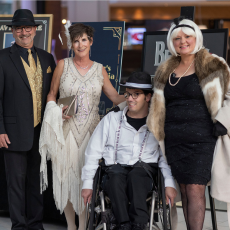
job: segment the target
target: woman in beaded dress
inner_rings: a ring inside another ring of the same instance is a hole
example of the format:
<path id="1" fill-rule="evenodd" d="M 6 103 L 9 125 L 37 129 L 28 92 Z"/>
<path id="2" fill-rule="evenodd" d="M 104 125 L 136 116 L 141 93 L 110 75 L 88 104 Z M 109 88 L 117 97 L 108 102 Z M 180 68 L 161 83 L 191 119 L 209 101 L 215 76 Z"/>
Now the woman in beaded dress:
<path id="1" fill-rule="evenodd" d="M 167 38 L 168 48 L 172 55 L 168 60 L 160 65 L 157 70 L 154 79 L 154 94 L 151 100 L 150 111 L 147 120 L 147 125 L 158 141 L 164 141 L 165 147 L 165 153 L 168 163 L 171 167 L 172 173 L 180 187 L 184 216 L 188 230 L 202 230 L 204 221 L 206 200 L 205 199 L 205 189 L 207 184 L 211 178 L 211 169 L 217 141 L 224 136 L 227 138 L 227 132 L 229 128 L 227 117 L 229 117 L 230 105 L 229 99 L 230 91 L 230 76 L 227 64 L 223 59 L 215 55 L 211 55 L 203 46 L 203 37 L 199 27 L 192 21 L 187 19 L 179 18 L 175 20 L 170 29 Z"/>
<path id="2" fill-rule="evenodd" d="M 82 186 L 81 175 L 82 168 L 84 164 L 84 155 L 85 149 L 92 134 L 100 119 L 98 112 L 99 110 L 98 106 L 102 90 L 111 101 L 117 105 L 118 104 L 124 101 L 124 97 L 118 94 L 112 85 L 108 77 L 107 73 L 102 64 L 90 60 L 89 56 L 90 48 L 93 42 L 93 28 L 82 24 L 74 24 L 68 28 L 72 46 L 71 48 L 75 55 L 74 57 L 67 58 L 59 62 L 55 70 L 51 85 L 50 93 L 47 98 L 47 101 L 56 101 L 58 90 L 60 94 L 60 99 L 72 95 L 77 95 L 78 101 L 78 107 L 77 114 L 71 117 L 63 115 L 64 122 L 63 125 L 63 132 L 66 146 L 65 171 L 64 179 L 62 182 L 61 187 L 55 183 L 55 178 L 53 178 L 53 183 L 54 197 L 57 207 L 61 212 L 64 210 L 68 226 L 68 230 L 76 230 L 75 219 L 75 211 L 79 218 L 79 229 L 83 230 L 84 228 L 85 209 L 83 200 L 81 196 L 81 190 Z M 63 111 L 68 107 L 63 107 Z"/>

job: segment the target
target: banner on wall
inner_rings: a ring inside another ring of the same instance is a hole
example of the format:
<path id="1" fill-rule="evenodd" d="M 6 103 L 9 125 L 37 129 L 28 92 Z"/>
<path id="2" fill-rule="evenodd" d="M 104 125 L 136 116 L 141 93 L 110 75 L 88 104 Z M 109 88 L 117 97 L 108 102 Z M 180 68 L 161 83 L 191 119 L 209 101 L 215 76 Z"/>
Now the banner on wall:
<path id="1" fill-rule="evenodd" d="M 103 64 L 103 65 L 107 72 L 110 80 L 115 89 L 119 92 L 119 85 L 121 74 L 122 63 L 123 49 L 123 42 L 125 26 L 125 22 L 81 22 L 86 25 L 92 26 L 95 30 L 93 41 L 93 45 L 91 47 L 91 55 L 90 59 L 99 63 Z M 99 105 L 99 113 L 102 118 L 113 106 L 113 103 L 108 99 L 104 93 L 102 93 Z M 74 24 L 76 23 L 71 23 Z"/>
<path id="2" fill-rule="evenodd" d="M 53 15 L 51 14 L 34 14 L 35 24 L 41 24 L 37 27 L 36 31 L 36 35 L 34 39 L 34 45 L 37 47 L 47 51 L 47 52 L 51 52 L 51 43 L 52 33 L 53 19 Z M 0 50 L 6 48 L 10 47 L 14 44 L 15 40 L 11 31 L 11 28 L 6 25 L 10 24 L 12 20 L 13 15 L 0 15 Z"/>
<path id="3" fill-rule="evenodd" d="M 144 32 L 144 39 L 142 53 L 142 71 L 146 71 L 153 77 L 158 66 L 168 58 L 171 54 L 167 47 L 167 37 L 168 31 L 156 31 L 154 32 Z M 204 46 L 209 52 L 217 55 L 224 58 L 226 61 L 227 55 L 228 30 L 229 29 L 208 29 L 204 30 L 201 30 L 203 35 L 203 42 Z"/>

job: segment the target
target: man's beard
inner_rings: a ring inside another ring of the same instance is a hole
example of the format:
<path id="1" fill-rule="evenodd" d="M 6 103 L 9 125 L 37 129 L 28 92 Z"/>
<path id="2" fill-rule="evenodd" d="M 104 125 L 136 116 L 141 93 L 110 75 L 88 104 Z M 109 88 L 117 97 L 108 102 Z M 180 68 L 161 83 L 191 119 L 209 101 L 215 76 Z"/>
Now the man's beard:
<path id="1" fill-rule="evenodd" d="M 16 42 L 20 44 L 30 44 L 34 39 L 35 35 L 31 35 L 29 36 L 25 36 L 27 37 L 31 38 L 30 39 L 27 43 L 23 42 L 24 41 L 20 38 L 15 39 Z"/>

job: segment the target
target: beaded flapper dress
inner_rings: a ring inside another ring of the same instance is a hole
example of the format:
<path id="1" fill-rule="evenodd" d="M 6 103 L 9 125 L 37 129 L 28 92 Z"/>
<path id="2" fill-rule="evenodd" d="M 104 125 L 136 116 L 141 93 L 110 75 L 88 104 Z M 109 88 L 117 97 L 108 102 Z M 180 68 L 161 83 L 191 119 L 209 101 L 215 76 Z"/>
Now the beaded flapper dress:
<path id="1" fill-rule="evenodd" d="M 84 156 L 85 150 L 91 135 L 99 122 L 100 118 L 98 113 L 99 109 L 98 107 L 100 99 L 103 84 L 102 65 L 98 63 L 94 62 L 88 72 L 83 77 L 78 71 L 73 62 L 73 58 L 66 58 L 64 61 L 64 69 L 61 77 L 59 90 L 61 99 L 72 95 L 77 95 L 78 101 L 78 107 L 77 114 L 70 119 L 63 122 L 63 131 L 66 149 L 65 167 L 65 174 L 62 180 L 60 197 L 53 197 L 59 201 L 55 203 L 61 207 L 57 207 L 62 211 L 65 207 L 69 199 L 76 213 L 79 214 L 84 210 L 84 204 L 81 195 L 82 184 L 81 177 L 81 173 L 85 160 Z"/>
<path id="2" fill-rule="evenodd" d="M 211 170 L 214 150 L 217 138 L 212 135 L 213 125 L 210 114 L 208 111 L 202 91 L 199 82 L 197 75 L 194 72 L 194 74 L 181 78 L 177 85 L 171 86 L 167 81 L 164 92 L 166 103 L 165 135 L 165 148 L 168 164 L 171 166 L 172 174 L 176 179 L 178 183 L 185 184 L 197 184 L 206 185 L 211 178 Z M 174 84 L 179 79 L 171 76 L 171 82 Z"/>

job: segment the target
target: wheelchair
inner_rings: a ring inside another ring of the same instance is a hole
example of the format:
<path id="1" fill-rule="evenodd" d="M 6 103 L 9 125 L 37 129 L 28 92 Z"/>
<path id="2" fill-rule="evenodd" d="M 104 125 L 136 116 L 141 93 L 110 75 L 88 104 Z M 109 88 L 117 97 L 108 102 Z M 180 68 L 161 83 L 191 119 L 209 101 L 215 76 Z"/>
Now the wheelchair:
<path id="1" fill-rule="evenodd" d="M 111 204 L 109 198 L 102 189 L 101 186 L 104 171 L 100 163 L 95 175 L 93 185 L 93 192 L 90 204 L 87 204 L 86 211 L 85 226 L 85 230 L 99 230 L 103 228 L 103 230 L 116 230 L 118 226 L 111 225 L 109 221 L 109 215 L 111 214 L 112 210 Z M 158 169 L 158 174 L 156 177 L 156 187 L 152 189 L 147 199 L 146 200 L 150 215 L 149 223 L 147 225 L 146 229 L 153 230 L 171 230 L 171 204 L 166 205 L 164 178 L 159 168 Z"/>

